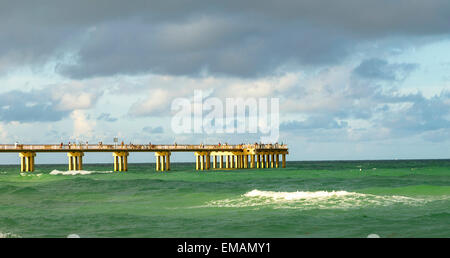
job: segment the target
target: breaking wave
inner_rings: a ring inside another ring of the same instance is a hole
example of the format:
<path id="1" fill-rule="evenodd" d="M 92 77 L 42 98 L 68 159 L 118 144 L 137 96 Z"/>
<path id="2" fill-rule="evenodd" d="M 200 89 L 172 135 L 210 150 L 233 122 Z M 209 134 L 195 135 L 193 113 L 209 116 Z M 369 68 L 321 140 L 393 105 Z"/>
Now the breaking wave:
<path id="1" fill-rule="evenodd" d="M 355 193 L 344 191 L 333 191 L 329 192 L 325 191 L 305 192 L 298 191 L 294 192 L 279 192 L 265 191 L 253 190 L 243 195 L 243 196 L 248 197 L 258 197 L 289 200 L 294 200 L 314 198 L 323 198 L 352 195 L 357 193 Z"/>
<path id="2" fill-rule="evenodd" d="M 0 238 L 21 238 L 20 236 L 9 232 L 7 233 L 0 232 Z"/>
<path id="3" fill-rule="evenodd" d="M 101 173 L 111 173 L 114 171 L 88 171 L 84 170 L 66 171 L 54 170 L 49 173 L 51 175 L 87 175 Z"/>
<path id="4" fill-rule="evenodd" d="M 310 192 L 306 191 L 286 192 L 262 191 L 256 189 L 242 195 L 237 198 L 212 201 L 205 204 L 206 207 L 231 207 L 233 208 L 246 207 L 269 206 L 275 208 L 313 209 L 341 209 L 365 206 L 382 205 L 384 206 L 398 203 L 412 205 L 417 205 L 426 201 L 425 199 L 413 198 L 395 195 L 376 195 L 353 192 L 341 191 L 318 191 Z"/>
<path id="5" fill-rule="evenodd" d="M 20 173 L 21 176 L 28 176 L 32 177 L 37 176 L 38 177 L 42 176 L 42 173 L 37 174 L 29 173 Z"/>

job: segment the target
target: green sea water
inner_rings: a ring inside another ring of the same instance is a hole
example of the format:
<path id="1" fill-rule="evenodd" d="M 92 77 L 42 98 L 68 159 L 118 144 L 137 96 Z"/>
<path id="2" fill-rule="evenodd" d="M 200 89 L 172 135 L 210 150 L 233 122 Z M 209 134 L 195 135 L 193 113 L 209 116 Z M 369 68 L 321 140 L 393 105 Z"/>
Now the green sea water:
<path id="1" fill-rule="evenodd" d="M 195 171 L 193 163 L 173 163 L 169 172 L 156 172 L 153 164 L 129 164 L 129 172 L 111 172 L 112 164 L 84 164 L 85 173 L 74 175 L 67 174 L 67 165 L 37 165 L 34 173 L 20 174 L 18 166 L 0 166 L 0 237 L 66 237 L 70 234 L 76 234 L 82 237 L 315 237 L 367 237 L 370 233 L 384 237 L 450 237 L 450 160 L 401 160 L 397 161 L 352 161 L 288 162 L 286 169 L 252 169 Z"/>

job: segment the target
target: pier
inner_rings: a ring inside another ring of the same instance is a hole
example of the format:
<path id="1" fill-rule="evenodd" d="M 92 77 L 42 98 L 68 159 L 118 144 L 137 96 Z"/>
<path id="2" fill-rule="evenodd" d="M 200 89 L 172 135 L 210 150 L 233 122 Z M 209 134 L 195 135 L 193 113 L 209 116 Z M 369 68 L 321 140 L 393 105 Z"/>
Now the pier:
<path id="1" fill-rule="evenodd" d="M 179 144 L 167 145 L 135 144 L 100 144 L 6 144 L 0 145 L 0 152 L 9 153 L 19 153 L 21 172 L 33 172 L 35 168 L 35 159 L 38 153 L 65 152 L 68 157 L 68 170 L 83 170 L 83 157 L 85 153 L 96 152 L 112 152 L 114 171 L 128 171 L 128 157 L 131 152 L 154 152 L 156 160 L 156 171 L 169 171 L 171 166 L 170 159 L 172 152 L 193 152 L 195 159 L 195 170 L 225 169 L 282 168 L 286 168 L 286 155 L 289 155 L 287 145 L 283 144 L 262 144 L 220 145 L 177 145 Z"/>

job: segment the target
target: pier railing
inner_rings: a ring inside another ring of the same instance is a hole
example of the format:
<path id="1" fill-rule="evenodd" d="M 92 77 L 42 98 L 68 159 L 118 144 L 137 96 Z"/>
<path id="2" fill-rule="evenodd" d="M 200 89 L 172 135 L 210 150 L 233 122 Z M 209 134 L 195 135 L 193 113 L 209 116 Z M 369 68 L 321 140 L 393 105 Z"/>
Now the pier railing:
<path id="1" fill-rule="evenodd" d="M 155 145 L 151 144 L 80 144 L 10 144 L 0 144 L 0 151 L 4 150 L 5 151 L 36 151 L 69 150 L 100 151 L 105 150 L 125 150 L 130 151 L 137 150 L 158 151 L 169 150 L 174 151 L 206 150 L 236 150 L 249 148 L 256 149 L 287 149 L 287 145 L 283 144 L 252 144 L 230 145 L 225 144 L 207 145 L 199 144 L 201 145 L 194 145 L 162 144 Z"/>

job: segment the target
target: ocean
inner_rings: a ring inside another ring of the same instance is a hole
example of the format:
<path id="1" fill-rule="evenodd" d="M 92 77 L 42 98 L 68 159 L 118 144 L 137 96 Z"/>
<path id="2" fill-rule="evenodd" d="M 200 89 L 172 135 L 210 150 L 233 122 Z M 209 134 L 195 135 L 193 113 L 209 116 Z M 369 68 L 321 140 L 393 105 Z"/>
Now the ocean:
<path id="1" fill-rule="evenodd" d="M 350 237 L 363 238 L 375 234 L 381 238 L 450 237 L 450 160 L 392 160 L 386 161 L 312 161 L 288 162 L 285 169 L 246 169 L 195 171 L 195 163 L 172 163 L 170 172 L 155 172 L 155 163 L 143 164 L 129 164 L 128 172 L 112 172 L 112 164 L 84 164 L 84 171 L 68 172 L 67 165 L 37 165 L 34 173 L 20 173 L 18 166 L 0 165 L 0 237 L 49 237 L 64 238 L 68 236 L 91 237 L 148 237 L 153 238 L 168 237 L 172 238 L 181 237 L 196 238 L 219 237 L 233 238 L 260 237 L 318 238 L 331 237 L 346 238 Z"/>

